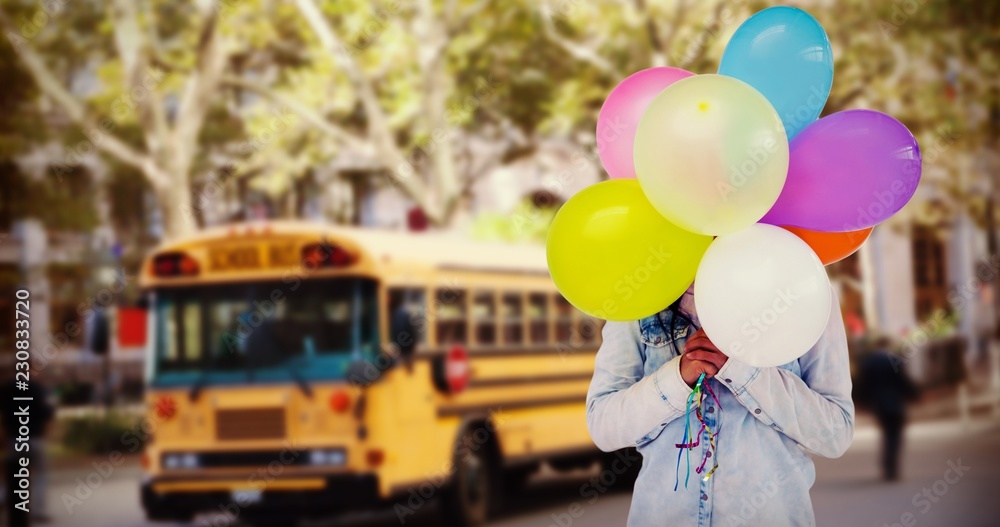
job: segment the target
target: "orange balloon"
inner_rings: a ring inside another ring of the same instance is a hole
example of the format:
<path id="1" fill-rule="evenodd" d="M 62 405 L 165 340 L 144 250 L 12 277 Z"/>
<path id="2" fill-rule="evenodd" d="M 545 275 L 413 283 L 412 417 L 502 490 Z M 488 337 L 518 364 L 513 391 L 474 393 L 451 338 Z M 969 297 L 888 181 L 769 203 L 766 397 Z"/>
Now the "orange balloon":
<path id="1" fill-rule="evenodd" d="M 819 257 L 825 266 L 843 259 L 857 251 L 869 237 L 873 227 L 855 231 L 843 232 L 823 232 L 810 230 L 797 227 L 784 226 L 783 228 L 795 234 L 809 245 Z"/>

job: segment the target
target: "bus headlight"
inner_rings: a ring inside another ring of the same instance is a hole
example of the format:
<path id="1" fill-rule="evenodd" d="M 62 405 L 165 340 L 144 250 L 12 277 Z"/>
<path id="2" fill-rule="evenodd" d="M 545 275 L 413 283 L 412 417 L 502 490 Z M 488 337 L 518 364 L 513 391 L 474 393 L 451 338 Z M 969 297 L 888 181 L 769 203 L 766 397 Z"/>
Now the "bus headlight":
<path id="1" fill-rule="evenodd" d="M 199 456 L 194 453 L 177 453 L 173 454 L 167 454 L 163 456 L 163 466 L 167 469 L 191 469 L 198 468 L 200 464 Z"/>
<path id="2" fill-rule="evenodd" d="M 188 453 L 181 456 L 181 463 L 182 467 L 187 469 L 198 468 L 199 464 L 199 459 L 197 455 L 192 453 Z"/>
<path id="3" fill-rule="evenodd" d="M 319 466 L 343 466 L 346 462 L 346 455 L 344 451 L 340 449 L 334 450 L 313 450 L 309 452 L 309 461 L 310 465 Z"/>
<path id="4" fill-rule="evenodd" d="M 170 469 L 175 469 L 180 468 L 181 460 L 181 456 L 174 454 L 168 454 L 163 457 L 163 464 L 165 468 Z"/>

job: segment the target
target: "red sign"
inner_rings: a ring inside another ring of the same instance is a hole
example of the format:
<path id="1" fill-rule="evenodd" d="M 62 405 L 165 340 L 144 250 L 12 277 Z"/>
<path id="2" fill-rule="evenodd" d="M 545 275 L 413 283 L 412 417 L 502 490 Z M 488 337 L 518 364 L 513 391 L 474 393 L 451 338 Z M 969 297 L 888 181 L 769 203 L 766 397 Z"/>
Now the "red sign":
<path id="1" fill-rule="evenodd" d="M 118 308 L 118 339 L 119 347 L 140 347 L 145 345 L 147 337 L 147 314 L 146 310 L 138 308 Z"/>

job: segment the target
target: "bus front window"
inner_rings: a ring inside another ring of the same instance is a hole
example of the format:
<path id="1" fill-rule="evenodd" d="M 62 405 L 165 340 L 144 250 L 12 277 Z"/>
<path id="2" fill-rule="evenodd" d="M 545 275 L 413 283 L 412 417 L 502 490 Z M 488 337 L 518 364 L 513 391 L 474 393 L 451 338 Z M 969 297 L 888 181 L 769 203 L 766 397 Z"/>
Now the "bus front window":
<path id="1" fill-rule="evenodd" d="M 266 282 L 210 285 L 160 289 L 156 292 L 155 309 L 156 339 L 153 378 L 155 384 L 172 385 L 195 383 L 244 382 L 250 377 L 259 380 L 289 380 L 299 375 L 311 379 L 333 379 L 343 377 L 350 362 L 360 358 L 374 356 L 378 345 L 376 293 L 375 281 L 355 278 L 339 278 L 292 283 Z"/>

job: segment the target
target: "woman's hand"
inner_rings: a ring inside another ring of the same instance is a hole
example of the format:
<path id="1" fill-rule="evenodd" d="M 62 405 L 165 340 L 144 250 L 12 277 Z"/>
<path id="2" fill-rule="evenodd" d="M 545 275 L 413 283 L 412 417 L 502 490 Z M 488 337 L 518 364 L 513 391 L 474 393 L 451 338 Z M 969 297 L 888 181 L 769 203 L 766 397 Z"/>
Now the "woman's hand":
<path id="1" fill-rule="evenodd" d="M 699 329 L 686 341 L 683 355 L 681 356 L 680 371 L 683 380 L 690 386 L 694 386 L 701 374 L 705 373 L 707 378 L 711 378 L 721 369 L 728 359 L 709 339 L 703 330 Z"/>

